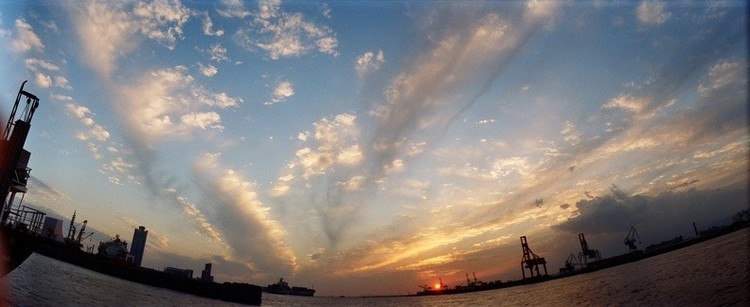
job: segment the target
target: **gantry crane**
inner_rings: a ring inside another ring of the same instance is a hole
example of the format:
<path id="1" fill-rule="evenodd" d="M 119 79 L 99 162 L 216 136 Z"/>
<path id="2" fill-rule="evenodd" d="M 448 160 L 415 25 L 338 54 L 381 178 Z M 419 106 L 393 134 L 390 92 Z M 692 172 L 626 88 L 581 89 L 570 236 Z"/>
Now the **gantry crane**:
<path id="1" fill-rule="evenodd" d="M 630 230 L 628 234 L 624 240 L 625 246 L 626 244 L 629 248 L 629 252 L 632 252 L 637 250 L 638 249 L 635 243 L 637 239 L 639 241 L 638 243 L 640 244 L 640 238 L 634 226 L 631 226 Z"/>
<path id="2" fill-rule="evenodd" d="M 601 256 L 599 251 L 595 249 L 590 249 L 583 233 L 579 233 L 578 236 L 580 244 L 581 244 L 582 252 L 579 253 L 579 265 L 583 267 L 584 266 L 588 266 L 588 260 L 592 259 L 596 261 L 601 260 Z"/>
<path id="3" fill-rule="evenodd" d="M 521 263 L 523 279 L 526 279 L 525 273 L 525 269 L 529 270 L 531 278 L 536 277 L 540 277 L 542 276 L 539 270 L 539 264 L 543 265 L 544 271 L 544 276 L 548 275 L 546 266 L 546 262 L 545 258 L 541 257 L 532 252 L 528 245 L 527 241 L 526 236 L 520 237 L 523 253 L 523 257 Z"/>

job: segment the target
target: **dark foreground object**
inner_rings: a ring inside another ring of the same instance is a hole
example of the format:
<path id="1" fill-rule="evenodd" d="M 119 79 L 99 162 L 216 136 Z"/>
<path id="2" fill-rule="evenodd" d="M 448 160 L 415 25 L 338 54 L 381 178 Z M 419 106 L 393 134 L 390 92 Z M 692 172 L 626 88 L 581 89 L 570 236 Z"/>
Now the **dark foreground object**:
<path id="1" fill-rule="evenodd" d="M 78 250 L 62 243 L 41 238 L 28 234 L 11 231 L 3 229 L 3 241 L 6 245 L 6 262 L 11 268 L 15 268 L 34 252 L 107 275 L 151 286 L 164 288 L 203 297 L 244 304 L 261 305 L 262 287 L 244 283 L 223 283 L 207 282 L 191 279 L 172 276 L 164 272 L 148 268 L 139 268 L 127 263 L 117 261 Z"/>
<path id="2" fill-rule="evenodd" d="M 26 231 L 14 229 L 7 225 L 2 225 L 0 228 L 0 257 L 2 257 L 0 263 L 0 271 L 2 271 L 0 278 L 16 268 L 28 258 L 40 244 L 40 240 L 37 236 Z"/>

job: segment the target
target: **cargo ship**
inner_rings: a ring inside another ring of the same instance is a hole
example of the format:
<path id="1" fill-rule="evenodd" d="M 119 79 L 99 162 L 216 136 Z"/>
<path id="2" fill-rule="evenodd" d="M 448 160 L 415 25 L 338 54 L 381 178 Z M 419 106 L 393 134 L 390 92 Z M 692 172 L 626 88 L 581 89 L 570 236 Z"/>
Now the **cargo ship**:
<path id="1" fill-rule="evenodd" d="M 290 287 L 286 281 L 281 277 L 277 283 L 268 285 L 264 290 L 269 293 L 284 295 L 307 296 L 313 296 L 316 290 L 304 287 L 298 287 L 294 286 Z"/>

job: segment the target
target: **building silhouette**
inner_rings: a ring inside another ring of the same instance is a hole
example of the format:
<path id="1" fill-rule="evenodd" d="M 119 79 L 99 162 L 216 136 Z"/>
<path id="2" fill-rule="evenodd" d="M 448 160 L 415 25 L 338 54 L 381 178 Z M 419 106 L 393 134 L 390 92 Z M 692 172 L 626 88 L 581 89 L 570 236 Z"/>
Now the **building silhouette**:
<path id="1" fill-rule="evenodd" d="M 134 264 L 140 268 L 142 262 L 145 249 L 146 241 L 148 233 L 144 226 L 138 226 L 140 227 L 134 230 L 133 238 L 131 242 L 131 246 L 130 253 L 134 259 Z"/>
<path id="2" fill-rule="evenodd" d="M 207 263 L 205 264 L 205 268 L 201 273 L 201 280 L 205 282 L 213 282 L 214 277 L 212 276 L 211 275 L 212 264 L 211 263 Z"/>

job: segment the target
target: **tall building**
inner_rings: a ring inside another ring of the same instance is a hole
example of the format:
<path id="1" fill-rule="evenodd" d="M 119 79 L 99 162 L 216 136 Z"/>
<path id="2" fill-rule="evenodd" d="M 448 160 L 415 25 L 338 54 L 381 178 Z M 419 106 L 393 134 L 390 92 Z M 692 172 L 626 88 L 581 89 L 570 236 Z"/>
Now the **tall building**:
<path id="1" fill-rule="evenodd" d="M 146 230 L 144 226 L 140 226 L 136 230 L 135 228 L 133 238 L 131 244 L 130 254 L 132 254 L 134 258 L 134 264 L 139 267 L 140 267 L 143 259 L 148 231 Z"/>
<path id="2" fill-rule="evenodd" d="M 213 276 L 211 276 L 212 263 L 206 263 L 205 266 L 204 270 L 202 270 L 201 275 L 201 281 L 208 282 L 213 282 Z"/>

